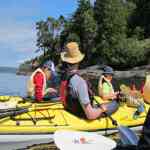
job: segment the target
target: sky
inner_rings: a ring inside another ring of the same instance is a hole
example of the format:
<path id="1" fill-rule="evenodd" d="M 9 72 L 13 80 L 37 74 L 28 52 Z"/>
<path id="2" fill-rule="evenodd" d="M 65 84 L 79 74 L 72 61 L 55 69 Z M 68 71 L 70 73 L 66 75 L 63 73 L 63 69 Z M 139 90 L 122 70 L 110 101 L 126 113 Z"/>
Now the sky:
<path id="1" fill-rule="evenodd" d="M 77 7 L 77 0 L 1 0 L 0 5 L 0 66 L 7 66 L 18 67 L 20 63 L 21 63 L 26 60 L 28 60 L 35 57 L 36 56 L 41 54 L 39 53 L 35 53 L 36 49 L 37 49 L 36 44 L 36 38 L 37 40 L 36 34 L 35 23 L 41 20 L 46 20 L 48 16 L 51 16 L 57 18 L 61 15 L 68 17 L 74 12 Z"/>

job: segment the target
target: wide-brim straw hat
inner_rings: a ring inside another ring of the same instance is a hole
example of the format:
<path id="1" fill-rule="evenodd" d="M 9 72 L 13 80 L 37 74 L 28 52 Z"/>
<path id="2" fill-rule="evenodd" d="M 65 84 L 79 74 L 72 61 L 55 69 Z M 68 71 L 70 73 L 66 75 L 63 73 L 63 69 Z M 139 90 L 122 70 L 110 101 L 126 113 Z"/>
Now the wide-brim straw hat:
<path id="1" fill-rule="evenodd" d="M 78 44 L 75 42 L 69 42 L 66 46 L 66 51 L 61 53 L 61 60 L 65 62 L 73 64 L 78 63 L 82 61 L 85 55 L 80 52 Z"/>

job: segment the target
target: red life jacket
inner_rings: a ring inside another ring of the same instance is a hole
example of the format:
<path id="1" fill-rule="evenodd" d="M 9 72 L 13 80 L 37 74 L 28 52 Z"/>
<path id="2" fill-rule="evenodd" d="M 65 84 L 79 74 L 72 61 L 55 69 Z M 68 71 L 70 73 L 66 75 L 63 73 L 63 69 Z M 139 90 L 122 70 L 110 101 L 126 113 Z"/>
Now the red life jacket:
<path id="1" fill-rule="evenodd" d="M 144 87 L 145 83 L 146 82 L 142 81 L 140 88 L 141 93 L 143 94 L 144 90 Z"/>
<path id="2" fill-rule="evenodd" d="M 68 80 L 62 80 L 60 86 L 60 99 L 62 102 L 65 108 L 66 108 L 66 105 L 67 101 L 66 103 L 67 99 L 67 94 L 68 84 Z"/>
<path id="3" fill-rule="evenodd" d="M 64 108 L 70 112 L 71 112 L 76 115 L 84 118 L 86 117 L 83 109 L 78 99 L 77 98 L 73 98 L 73 97 L 70 93 L 69 83 L 71 78 L 76 74 L 74 74 L 69 76 L 67 78 L 67 75 L 65 79 L 61 81 L 60 90 L 60 98 L 64 106 Z M 89 96 L 91 95 L 89 92 Z M 90 91 L 92 90 L 87 90 Z"/>
<path id="4" fill-rule="evenodd" d="M 67 107 L 67 101 L 68 93 L 69 91 L 67 90 L 69 90 L 68 87 L 70 80 L 75 74 L 70 75 L 68 76 L 69 75 L 65 75 L 64 79 L 61 81 L 60 88 L 60 98 L 65 108 Z"/>

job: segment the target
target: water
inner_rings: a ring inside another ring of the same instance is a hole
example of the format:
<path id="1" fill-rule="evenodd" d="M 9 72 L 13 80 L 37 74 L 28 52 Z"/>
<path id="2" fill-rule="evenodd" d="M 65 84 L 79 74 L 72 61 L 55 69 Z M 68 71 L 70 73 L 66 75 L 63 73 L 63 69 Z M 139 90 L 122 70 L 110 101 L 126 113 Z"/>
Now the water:
<path id="1" fill-rule="evenodd" d="M 28 77 L 26 76 L 19 76 L 13 73 L 0 73 L 0 95 L 14 95 L 25 96 L 26 94 L 26 84 Z"/>

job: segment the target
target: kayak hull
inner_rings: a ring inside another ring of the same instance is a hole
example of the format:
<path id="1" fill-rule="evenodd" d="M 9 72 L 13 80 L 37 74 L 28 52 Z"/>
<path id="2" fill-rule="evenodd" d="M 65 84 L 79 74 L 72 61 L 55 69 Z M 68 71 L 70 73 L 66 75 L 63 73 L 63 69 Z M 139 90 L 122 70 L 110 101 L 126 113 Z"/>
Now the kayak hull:
<path id="1" fill-rule="evenodd" d="M 57 102 L 53 103 L 51 102 L 39 103 L 35 103 L 23 101 L 18 100 L 21 102 L 18 102 L 17 107 L 27 109 L 26 111 L 21 111 L 24 113 L 12 114 L 9 111 L 9 115 L 7 117 L 7 111 L 4 118 L 1 112 L 0 113 L 0 134 L 50 134 L 55 132 L 56 130 L 61 129 L 71 130 L 86 131 L 91 132 L 110 133 L 117 132 L 117 127 L 113 125 L 109 117 L 105 117 L 94 120 L 89 120 L 81 118 L 78 117 L 66 111 L 61 103 L 62 102 Z M 136 110 L 136 108 L 128 107 L 125 104 L 120 106 L 118 110 L 113 114 L 111 116 L 121 125 L 127 126 L 134 129 L 140 129 L 144 122 L 146 116 L 146 112 L 147 112 L 149 108 L 149 104 L 145 104 L 146 111 L 142 113 L 135 119 L 133 117 Z M 97 100 L 100 100 L 100 97 L 96 97 Z M 15 100 L 17 101 L 17 97 Z"/>

